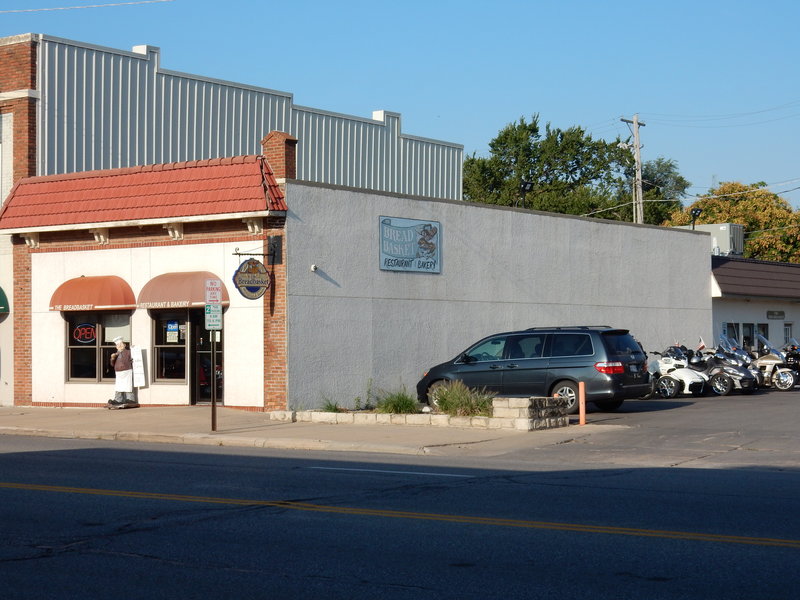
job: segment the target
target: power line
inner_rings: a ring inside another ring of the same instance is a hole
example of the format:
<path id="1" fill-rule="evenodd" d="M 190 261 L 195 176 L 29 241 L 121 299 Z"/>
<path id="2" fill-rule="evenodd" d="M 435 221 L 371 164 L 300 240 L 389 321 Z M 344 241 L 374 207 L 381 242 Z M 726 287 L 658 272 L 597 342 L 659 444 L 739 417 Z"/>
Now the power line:
<path id="1" fill-rule="evenodd" d="M 648 121 L 663 125 L 675 127 L 711 129 L 721 128 L 744 127 L 765 124 L 777 121 L 799 117 L 800 117 L 800 113 L 795 113 L 795 114 L 764 120 L 745 123 L 733 123 L 721 125 L 697 125 L 683 124 L 668 120 L 663 120 L 656 118 L 652 118 L 648 116 Z"/>
<path id="2" fill-rule="evenodd" d="M 17 9 L 0 10 L 0 14 L 19 13 L 51 11 L 80 9 L 93 8 L 111 7 L 146 4 L 156 3 L 171 2 L 175 0 L 139 0 L 134 1 L 111 3 L 80 6 L 58 7 L 47 8 Z"/>
<path id="3" fill-rule="evenodd" d="M 796 224 L 792 225 L 762 230 L 757 230 L 747 233 L 744 237 L 751 237 L 755 234 L 782 230 L 791 229 L 795 228 L 800 227 L 800 224 Z"/>
<path id="4" fill-rule="evenodd" d="M 725 194 L 711 195 L 704 196 L 698 199 L 709 199 L 722 198 L 747 194 L 757 192 L 762 190 L 767 191 L 775 195 L 778 195 L 798 190 L 800 189 L 800 185 L 796 187 L 792 188 L 778 192 L 773 192 L 767 188 L 769 187 L 751 189 L 737 192 L 733 192 Z"/>
<path id="5" fill-rule="evenodd" d="M 740 113 L 735 113 L 720 115 L 676 115 L 661 113 L 648 113 L 648 118 L 659 120 L 659 118 L 666 120 L 685 120 L 702 121 L 732 119 L 770 112 L 800 105 L 800 100 L 796 100 L 777 106 L 759 110 Z"/>

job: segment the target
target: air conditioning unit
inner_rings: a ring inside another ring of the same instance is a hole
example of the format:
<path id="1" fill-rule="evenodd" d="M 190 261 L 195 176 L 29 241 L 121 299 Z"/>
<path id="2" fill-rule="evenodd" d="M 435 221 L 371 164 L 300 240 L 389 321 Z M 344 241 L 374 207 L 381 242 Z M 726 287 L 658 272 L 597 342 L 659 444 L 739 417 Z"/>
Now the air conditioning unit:
<path id="1" fill-rule="evenodd" d="M 714 255 L 731 256 L 742 256 L 744 249 L 744 226 L 739 224 L 731 223 L 725 223 L 721 224 L 695 224 L 694 230 L 709 232 L 711 240 L 711 250 Z M 692 229 L 692 226 L 681 226 L 682 229 Z"/>

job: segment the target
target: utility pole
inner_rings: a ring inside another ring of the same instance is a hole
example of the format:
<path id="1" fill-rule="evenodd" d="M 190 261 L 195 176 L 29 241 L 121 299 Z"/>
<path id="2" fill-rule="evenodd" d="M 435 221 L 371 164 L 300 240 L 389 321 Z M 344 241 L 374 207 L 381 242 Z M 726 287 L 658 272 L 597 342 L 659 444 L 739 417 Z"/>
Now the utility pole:
<path id="1" fill-rule="evenodd" d="M 639 136 L 639 126 L 645 126 L 646 124 L 638 120 L 638 113 L 634 115 L 632 120 L 621 118 L 621 121 L 633 125 L 633 139 L 634 137 L 633 147 L 635 162 L 635 178 L 633 194 L 633 222 L 641 224 L 644 222 L 643 207 L 642 176 L 642 168 L 640 150 L 641 148 Z"/>

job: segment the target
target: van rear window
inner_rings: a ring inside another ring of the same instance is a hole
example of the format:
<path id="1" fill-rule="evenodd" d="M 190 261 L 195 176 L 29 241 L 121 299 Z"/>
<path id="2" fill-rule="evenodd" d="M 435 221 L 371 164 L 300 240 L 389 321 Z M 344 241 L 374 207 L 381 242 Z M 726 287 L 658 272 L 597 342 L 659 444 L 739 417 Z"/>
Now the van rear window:
<path id="1" fill-rule="evenodd" d="M 609 354 L 616 355 L 642 354 L 642 349 L 636 340 L 629 334 L 606 334 L 602 336 L 605 341 Z"/>

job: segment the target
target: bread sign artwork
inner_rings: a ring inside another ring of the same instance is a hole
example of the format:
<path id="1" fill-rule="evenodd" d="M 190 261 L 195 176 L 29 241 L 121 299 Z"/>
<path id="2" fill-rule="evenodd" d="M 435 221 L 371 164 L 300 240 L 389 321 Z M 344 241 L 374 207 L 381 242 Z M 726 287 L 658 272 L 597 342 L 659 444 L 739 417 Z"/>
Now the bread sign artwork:
<path id="1" fill-rule="evenodd" d="M 234 285 L 245 298 L 251 299 L 255 300 L 263 296 L 271 284 L 271 276 L 264 264 L 254 258 L 250 258 L 242 263 L 233 276 Z"/>

